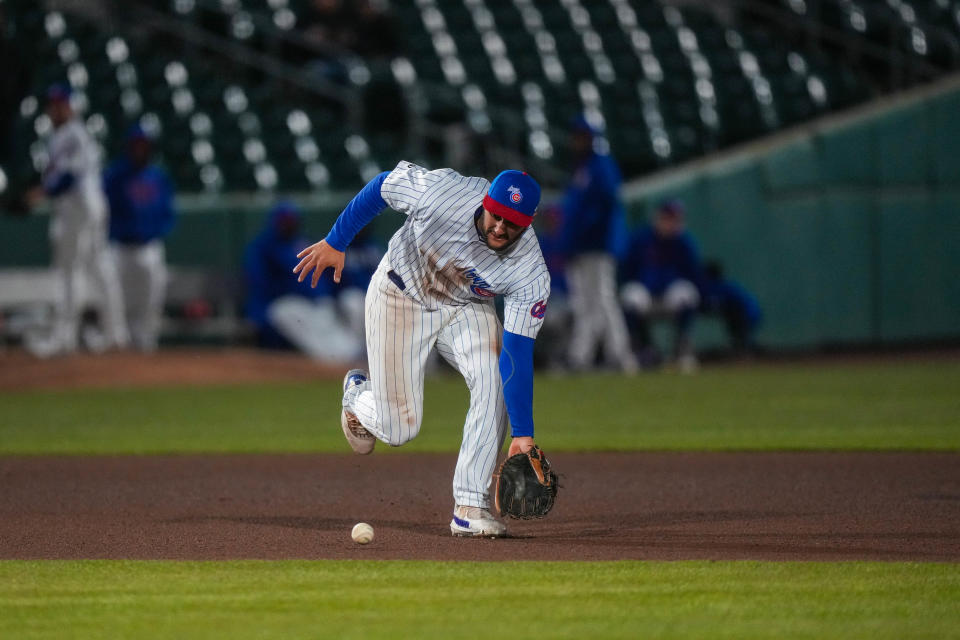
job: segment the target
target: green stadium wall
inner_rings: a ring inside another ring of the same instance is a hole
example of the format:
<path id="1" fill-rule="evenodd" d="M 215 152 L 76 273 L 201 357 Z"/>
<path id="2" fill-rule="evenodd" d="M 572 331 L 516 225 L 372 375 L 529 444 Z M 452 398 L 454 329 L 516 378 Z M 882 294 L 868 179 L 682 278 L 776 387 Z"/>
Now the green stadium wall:
<path id="1" fill-rule="evenodd" d="M 943 84 L 792 130 L 724 155 L 633 183 L 626 188 L 630 216 L 636 225 L 648 217 L 663 198 L 681 198 L 687 206 L 689 226 L 705 258 L 719 259 L 728 275 L 756 294 L 766 316 L 757 341 L 773 348 L 810 348 L 828 345 L 885 344 L 960 339 L 960 79 L 950 79 Z M 701 346 L 721 339 L 715 327 L 703 322 L 697 337 Z"/>
<path id="2" fill-rule="evenodd" d="M 626 185 L 625 194 L 632 223 L 640 224 L 663 198 L 676 197 L 686 202 L 690 230 L 695 234 L 703 257 L 721 260 L 728 276 L 755 293 L 766 315 L 757 341 L 776 349 L 811 348 L 832 344 L 871 344 L 960 339 L 960 79 L 951 79 L 937 86 L 794 129 L 772 138 Z M 171 265 L 239 273 L 244 246 L 259 230 L 272 200 L 265 196 L 183 196 L 177 201 L 181 215 L 167 246 Z M 21 217 L 0 216 L 0 268 L 49 265 L 46 215 Z M 298 198 L 306 213 L 306 232 L 311 237 L 322 237 L 352 193 Z M 724 342 L 718 323 L 700 323 L 696 339 L 702 347 Z M 375 232 L 385 239 L 402 221 L 401 215 L 378 217 Z"/>

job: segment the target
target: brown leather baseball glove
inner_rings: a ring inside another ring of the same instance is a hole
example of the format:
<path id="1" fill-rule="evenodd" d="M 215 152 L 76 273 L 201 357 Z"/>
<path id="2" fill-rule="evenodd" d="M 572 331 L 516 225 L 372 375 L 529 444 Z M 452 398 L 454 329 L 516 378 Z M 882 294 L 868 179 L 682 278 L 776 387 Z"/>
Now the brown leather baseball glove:
<path id="1" fill-rule="evenodd" d="M 543 518 L 553 507 L 558 490 L 558 479 L 549 462 L 541 449 L 536 445 L 527 452 L 514 455 L 503 461 L 495 475 L 496 479 L 495 504 L 501 515 L 519 519 Z"/>

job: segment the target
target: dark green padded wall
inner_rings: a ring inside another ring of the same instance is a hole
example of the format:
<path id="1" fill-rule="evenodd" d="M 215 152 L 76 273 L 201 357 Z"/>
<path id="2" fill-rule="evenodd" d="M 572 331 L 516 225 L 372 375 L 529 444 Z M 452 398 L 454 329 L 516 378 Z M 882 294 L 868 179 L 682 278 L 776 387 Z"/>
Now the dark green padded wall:
<path id="1" fill-rule="evenodd" d="M 930 112 L 932 127 L 931 142 L 934 159 L 934 176 L 937 183 L 945 187 L 956 189 L 960 183 L 960 161 L 957 156 L 960 151 L 960 90 L 937 98 L 932 101 Z"/>
<path id="2" fill-rule="evenodd" d="M 879 207 L 880 231 L 880 322 L 881 339 L 898 340 L 957 335 L 960 331 L 960 253 L 960 217 L 957 197 L 923 195 L 885 196 Z"/>
<path id="3" fill-rule="evenodd" d="M 235 266 L 237 262 L 236 250 L 239 222 L 237 216 L 223 210 L 210 210 L 198 215 L 182 215 L 178 217 L 176 224 L 166 244 L 168 262 L 175 265 L 192 267 L 212 265 L 228 268 Z"/>
<path id="4" fill-rule="evenodd" d="M 876 278 L 877 242 L 875 224 L 874 205 L 871 198 L 865 195 L 836 193 L 822 199 L 821 225 L 818 231 L 816 265 L 818 281 L 818 309 L 817 322 L 819 330 L 818 342 L 843 343 L 872 341 L 879 337 L 878 331 Z"/>
<path id="5" fill-rule="evenodd" d="M 879 171 L 878 144 L 874 131 L 873 122 L 868 120 L 854 123 L 842 129 L 814 137 L 814 142 L 817 148 L 822 178 L 821 188 L 834 185 L 849 187 L 854 186 L 873 186 L 877 184 Z"/>
<path id="6" fill-rule="evenodd" d="M 51 261 L 50 248 L 48 238 L 48 222 L 46 216 L 16 216 L 0 215 L 0 268 L 7 267 L 36 267 L 49 265 Z"/>
<path id="7" fill-rule="evenodd" d="M 877 140 L 878 168 L 878 177 L 880 186 L 897 185 L 927 185 L 932 177 L 933 157 L 930 135 L 937 135 L 932 129 L 930 118 L 931 105 L 927 102 L 907 107 L 879 118 L 872 129 Z"/>
<path id="8" fill-rule="evenodd" d="M 631 190 L 630 212 L 637 224 L 665 197 L 678 197 L 686 201 L 690 226 L 705 257 L 719 257 L 729 275 L 756 294 L 766 314 L 759 340 L 772 347 L 809 347 L 827 344 L 848 344 L 960 338 L 960 90 L 954 89 L 933 97 L 921 98 L 794 137 L 782 145 L 735 156 L 724 162 Z"/>

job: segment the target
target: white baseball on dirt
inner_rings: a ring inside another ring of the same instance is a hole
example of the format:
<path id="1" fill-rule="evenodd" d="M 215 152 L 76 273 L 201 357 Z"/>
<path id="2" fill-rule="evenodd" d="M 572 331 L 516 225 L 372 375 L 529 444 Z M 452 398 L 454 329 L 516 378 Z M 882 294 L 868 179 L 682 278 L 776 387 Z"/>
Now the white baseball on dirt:
<path id="1" fill-rule="evenodd" d="M 359 522 L 353 528 L 351 534 L 353 541 L 359 544 L 364 545 L 370 543 L 374 538 L 374 529 L 370 524 L 363 522 Z"/>

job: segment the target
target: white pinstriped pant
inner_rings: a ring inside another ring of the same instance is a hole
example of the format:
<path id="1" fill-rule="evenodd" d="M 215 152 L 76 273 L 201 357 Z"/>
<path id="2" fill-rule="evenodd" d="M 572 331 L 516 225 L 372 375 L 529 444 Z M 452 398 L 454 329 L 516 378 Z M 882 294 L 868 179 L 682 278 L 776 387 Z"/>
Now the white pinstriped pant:
<path id="1" fill-rule="evenodd" d="M 567 266 L 567 278 L 574 321 L 568 356 L 571 364 L 577 371 L 592 368 L 596 346 L 602 343 L 607 362 L 616 363 L 626 372 L 636 371 L 637 363 L 630 347 L 629 335 L 622 310 L 618 303 L 616 288 L 616 264 L 613 255 L 603 252 L 592 252 L 579 255 L 572 259 Z"/>
<path id="2" fill-rule="evenodd" d="M 419 432 L 423 415 L 424 370 L 430 353 L 435 345 L 443 358 L 462 374 L 470 391 L 470 404 L 463 430 L 463 437 L 453 481 L 455 504 L 489 508 L 489 487 L 499 451 L 505 438 L 508 423 L 498 365 L 502 336 L 502 327 L 492 303 L 470 303 L 460 306 L 447 305 L 431 312 L 403 293 L 386 275 L 389 268 L 384 261 L 372 278 L 366 297 L 366 333 L 370 380 L 348 389 L 343 398 L 343 406 L 355 414 L 363 426 L 380 440 L 392 446 L 399 446 L 413 439 Z"/>
<path id="3" fill-rule="evenodd" d="M 157 350 L 168 277 L 164 245 L 162 239 L 155 239 L 142 244 L 129 245 L 116 243 L 111 246 L 118 273 L 127 325 L 131 341 L 136 348 L 142 351 L 151 352 Z"/>
<path id="4" fill-rule="evenodd" d="M 124 347 L 130 342 L 124 315 L 123 300 L 117 268 L 108 249 L 106 218 L 103 210 L 94 208 L 73 210 L 69 209 L 77 200 L 72 197 L 58 199 L 54 206 L 54 216 L 51 222 L 50 235 L 54 267 L 60 277 L 60 294 L 56 314 L 56 331 L 60 347 L 68 353 L 76 349 L 87 284 L 93 284 L 95 291 L 92 300 L 97 305 L 104 334 L 110 347 Z"/>

